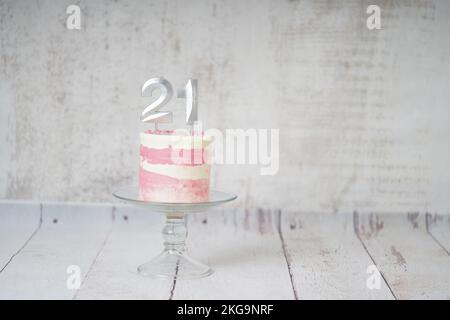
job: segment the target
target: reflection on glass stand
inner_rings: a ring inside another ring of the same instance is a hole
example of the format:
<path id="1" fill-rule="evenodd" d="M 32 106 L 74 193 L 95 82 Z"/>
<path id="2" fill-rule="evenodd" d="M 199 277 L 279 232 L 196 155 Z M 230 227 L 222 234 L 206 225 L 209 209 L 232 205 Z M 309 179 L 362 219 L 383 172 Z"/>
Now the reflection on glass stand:
<path id="1" fill-rule="evenodd" d="M 143 264 L 138 267 L 138 271 L 141 275 L 151 277 L 186 279 L 200 278 L 210 275 L 213 271 L 209 266 L 195 260 L 187 255 L 186 250 L 186 243 L 187 231 L 185 218 L 187 214 L 203 212 L 213 207 L 237 199 L 236 195 L 218 191 L 210 191 L 209 201 L 200 203 L 173 203 L 153 202 L 140 200 L 139 195 L 138 188 L 130 186 L 119 190 L 113 193 L 114 196 L 130 203 L 147 209 L 151 212 L 162 213 L 166 215 L 166 223 L 162 230 L 164 249 L 162 253 L 150 261 Z"/>

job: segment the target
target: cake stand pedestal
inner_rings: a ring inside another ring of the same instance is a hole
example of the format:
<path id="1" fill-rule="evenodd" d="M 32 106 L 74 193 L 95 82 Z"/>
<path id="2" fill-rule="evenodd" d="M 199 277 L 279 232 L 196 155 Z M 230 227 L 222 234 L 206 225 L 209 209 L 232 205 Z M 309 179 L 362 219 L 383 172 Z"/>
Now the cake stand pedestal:
<path id="1" fill-rule="evenodd" d="M 238 196 L 220 191 L 210 191 L 209 201 L 200 203 L 172 203 L 145 201 L 140 199 L 139 192 L 137 187 L 128 187 L 117 190 L 113 194 L 114 196 L 131 204 L 142 207 L 153 213 L 163 213 L 166 217 L 166 221 L 162 231 L 164 251 L 150 261 L 143 264 L 138 267 L 139 274 L 149 277 L 181 279 L 191 279 L 205 277 L 212 274 L 213 270 L 209 266 L 195 260 L 188 255 L 186 251 L 186 240 L 187 236 L 186 219 L 187 214 L 203 212 L 213 207 L 235 200 Z"/>

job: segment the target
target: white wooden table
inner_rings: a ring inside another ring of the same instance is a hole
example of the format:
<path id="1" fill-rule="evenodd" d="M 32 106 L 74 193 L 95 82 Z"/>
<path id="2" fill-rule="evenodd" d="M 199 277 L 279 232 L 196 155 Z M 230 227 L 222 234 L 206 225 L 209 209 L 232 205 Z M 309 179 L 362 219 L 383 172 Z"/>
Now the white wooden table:
<path id="1" fill-rule="evenodd" d="M 127 206 L 2 201 L 0 205 L 0 299 L 275 299 L 402 299 L 427 298 L 450 299 L 450 216 L 422 213 L 404 214 L 347 213 L 337 214 L 321 214 L 275 211 L 225 209 L 206 214 L 193 215 L 188 218 L 188 245 L 192 256 L 211 265 L 216 272 L 210 277 L 194 280 L 160 280 L 140 277 L 136 271 L 136 266 L 150 259 L 162 250 L 161 230 L 164 217 Z M 79 266 L 81 286 L 77 289 L 67 285 L 69 266 Z M 379 287 L 376 286 L 376 270 L 380 270 Z"/>

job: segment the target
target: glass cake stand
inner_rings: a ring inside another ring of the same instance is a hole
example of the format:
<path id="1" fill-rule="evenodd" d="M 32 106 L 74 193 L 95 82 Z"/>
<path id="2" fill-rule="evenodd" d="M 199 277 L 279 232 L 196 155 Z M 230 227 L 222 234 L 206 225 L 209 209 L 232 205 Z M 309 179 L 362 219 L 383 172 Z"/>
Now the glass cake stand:
<path id="1" fill-rule="evenodd" d="M 205 277 L 212 274 L 213 270 L 209 266 L 195 260 L 186 253 L 186 239 L 187 235 L 186 220 L 186 214 L 203 212 L 213 207 L 235 200 L 237 196 L 229 193 L 211 190 L 208 202 L 194 203 L 176 203 L 154 202 L 141 200 L 139 196 L 139 191 L 137 187 L 131 186 L 122 188 L 113 193 L 115 197 L 137 206 L 143 207 L 151 212 L 162 213 L 166 215 L 166 220 L 165 225 L 162 230 L 164 250 L 156 257 L 138 267 L 139 274 L 149 277 L 184 279 L 191 279 Z"/>

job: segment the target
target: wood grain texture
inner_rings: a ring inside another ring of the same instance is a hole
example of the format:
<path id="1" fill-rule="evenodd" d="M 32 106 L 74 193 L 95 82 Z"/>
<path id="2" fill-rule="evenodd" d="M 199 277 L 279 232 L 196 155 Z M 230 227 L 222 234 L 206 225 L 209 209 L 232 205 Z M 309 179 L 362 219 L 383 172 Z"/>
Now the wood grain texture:
<path id="1" fill-rule="evenodd" d="M 33 237 L 39 229 L 41 225 L 41 218 L 42 208 L 40 203 L 34 202 L 0 201 L 0 278 L 2 273 L 15 257 Z"/>
<path id="2" fill-rule="evenodd" d="M 352 215 L 346 214 L 323 214 L 290 212 L 281 214 L 281 229 L 293 278 L 299 299 L 392 299 L 393 297 L 386 283 L 382 281 L 379 289 L 369 289 L 366 284 L 368 278 L 367 269 L 373 262 L 361 244 L 354 231 Z"/>
<path id="3" fill-rule="evenodd" d="M 426 220 L 424 214 L 412 213 L 400 215 L 378 214 L 373 213 L 367 214 L 354 213 L 355 229 L 363 243 L 374 260 L 380 271 L 389 284 L 396 298 L 401 299 L 450 299 L 450 257 L 441 246 L 439 246 L 426 230 Z"/>
<path id="4" fill-rule="evenodd" d="M 427 214 L 426 217 L 427 221 L 426 222 L 427 230 L 434 240 L 450 255 L 450 215 L 441 215 L 436 213 L 434 214 Z"/>
<path id="5" fill-rule="evenodd" d="M 0 298 L 5 299 L 71 299 L 76 291 L 67 288 L 66 282 L 68 277 L 67 270 L 68 266 L 75 265 L 80 267 L 82 280 L 85 277 L 103 244 L 111 227 L 112 219 L 112 207 L 108 205 L 56 204 L 44 204 L 42 210 L 42 226 L 36 234 L 12 261 L 9 265 L 0 275 Z"/>
<path id="6" fill-rule="evenodd" d="M 146 126 L 140 125 L 139 114 L 149 100 L 140 96 L 140 88 L 147 79 L 160 74 L 170 80 L 175 89 L 182 87 L 190 76 L 199 80 L 199 114 L 206 128 L 230 129 L 271 128 L 280 130 L 280 169 L 277 175 L 261 177 L 259 165 L 217 165 L 213 185 L 219 189 L 245 195 L 231 205 L 311 211 L 395 210 L 422 210 L 449 211 L 450 175 L 449 123 L 450 79 L 450 1 L 446 0 L 363 0 L 330 1 L 218 0 L 116 0 L 80 1 L 82 30 L 69 30 L 65 27 L 67 2 L 1 0 L 0 8 L 0 196 L 12 199 L 47 199 L 81 201 L 110 201 L 114 186 L 134 183 L 139 165 L 139 134 Z M 381 7 L 382 30 L 368 30 L 366 8 L 374 2 Z M 172 99 L 165 109 L 174 112 L 175 128 L 184 124 L 181 99 Z"/>
<path id="7" fill-rule="evenodd" d="M 193 257 L 211 265 L 215 272 L 209 277 L 192 281 L 177 281 L 174 293 L 174 299 L 295 299 L 276 223 L 277 219 L 276 212 L 261 210 L 250 211 L 240 210 L 220 210 L 213 213 L 189 216 L 188 231 L 188 246 Z"/>
<path id="8" fill-rule="evenodd" d="M 163 225 L 163 216 L 126 206 L 118 206 L 115 211 L 115 221 L 107 242 L 98 256 L 90 272 L 77 295 L 76 299 L 169 299 L 173 288 L 173 280 L 166 280 L 146 278 L 137 274 L 137 266 L 150 260 L 162 251 L 162 237 L 161 232 Z"/>
<path id="9" fill-rule="evenodd" d="M 188 219 L 188 247 L 192 256 L 211 265 L 216 271 L 211 277 L 193 280 L 159 280 L 141 277 L 136 273 L 136 267 L 157 255 L 162 249 L 161 232 L 164 216 L 125 206 L 44 203 L 0 202 L 0 258 L 3 265 L 0 275 L 0 299 L 19 299 L 204 299 L 352 299 L 431 299 L 450 299 L 450 256 L 447 252 L 449 216 L 412 213 L 399 215 L 387 214 L 327 214 L 272 211 L 260 209 L 252 211 L 226 208 L 205 214 L 191 215 Z M 68 276 L 66 270 L 69 265 L 78 265 L 81 270 L 81 287 L 77 290 L 68 289 L 66 283 Z M 366 283 L 368 278 L 367 267 L 375 264 L 382 274 L 381 289 L 368 290 Z"/>

